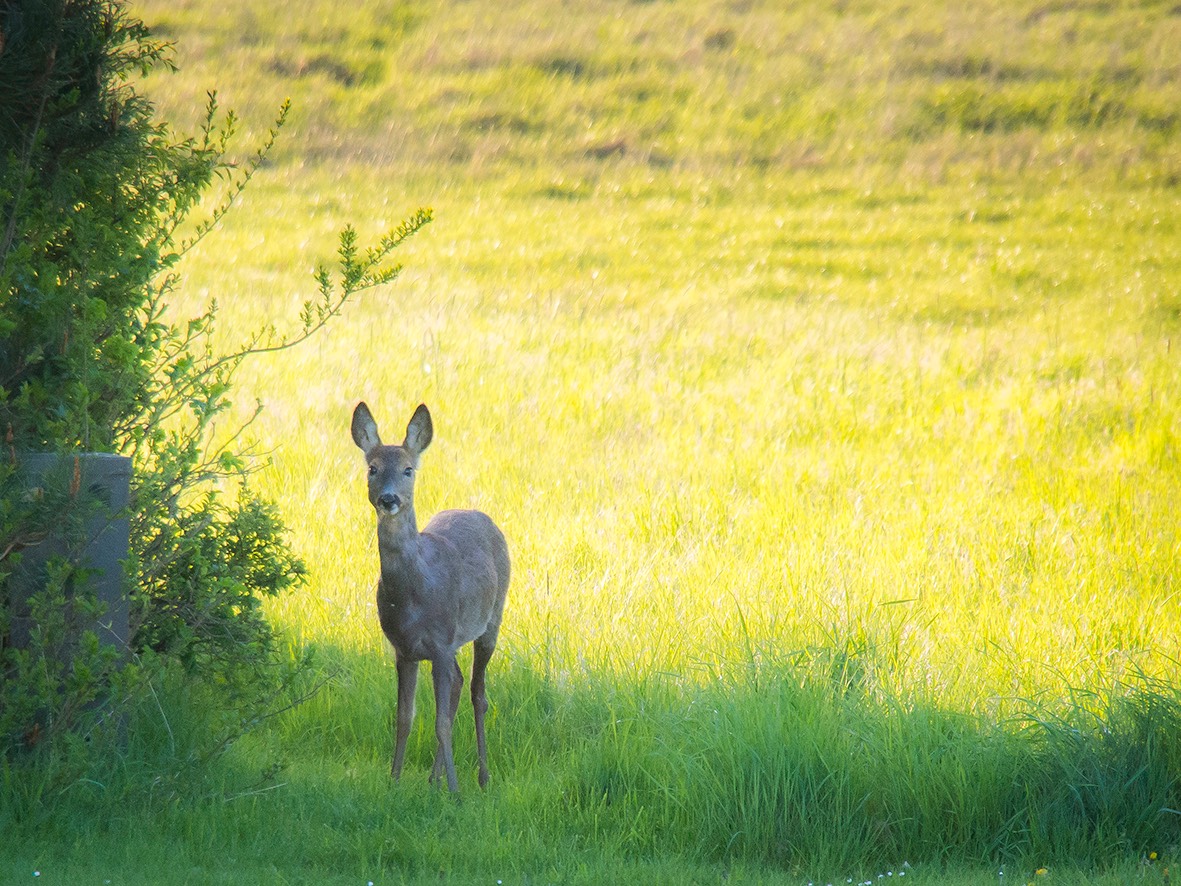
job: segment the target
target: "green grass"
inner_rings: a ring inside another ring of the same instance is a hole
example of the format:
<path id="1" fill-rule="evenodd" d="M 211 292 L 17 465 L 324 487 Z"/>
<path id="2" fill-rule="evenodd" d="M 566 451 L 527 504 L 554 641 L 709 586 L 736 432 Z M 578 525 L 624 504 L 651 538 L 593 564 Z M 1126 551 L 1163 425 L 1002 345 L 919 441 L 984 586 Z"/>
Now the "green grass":
<path id="1" fill-rule="evenodd" d="M 163 112 L 184 125 L 212 86 L 258 133 L 287 94 L 296 108 L 276 153 L 222 228 L 189 258 L 178 315 L 218 298 L 225 342 L 295 315 L 345 221 L 372 237 L 424 204 L 436 219 L 405 248 L 405 275 L 388 291 L 367 295 L 308 347 L 254 362 L 239 383 L 243 415 L 258 396 L 268 407 L 252 430 L 273 462 L 252 481 L 280 503 L 312 581 L 268 610 L 295 650 L 313 647 L 327 685 L 307 703 L 264 725 L 213 767 L 186 766 L 205 705 L 172 686 L 134 719 L 133 745 L 88 777 L 2 785 L 0 869 L 6 882 L 201 882 L 555 882 L 862 882 L 890 871 L 912 883 L 1164 883 L 1178 851 L 1180 631 L 1181 237 L 1181 17 L 1171 4 L 993 2 L 962 11 L 896 4 L 624 3 L 400 4 L 347 7 L 309 1 L 284 6 L 144 3 L 137 10 L 177 44 L 182 74 L 146 82 Z M 470 710 L 461 709 L 456 749 L 464 798 L 459 805 L 427 788 L 433 708 L 425 685 L 404 781 L 387 784 L 394 672 L 372 610 L 377 553 L 348 415 L 361 398 L 392 437 L 422 399 L 435 415 L 436 441 L 424 459 L 417 511 L 481 506 L 506 529 L 515 566 L 503 637 L 489 676 L 491 791 L 475 790 Z"/>

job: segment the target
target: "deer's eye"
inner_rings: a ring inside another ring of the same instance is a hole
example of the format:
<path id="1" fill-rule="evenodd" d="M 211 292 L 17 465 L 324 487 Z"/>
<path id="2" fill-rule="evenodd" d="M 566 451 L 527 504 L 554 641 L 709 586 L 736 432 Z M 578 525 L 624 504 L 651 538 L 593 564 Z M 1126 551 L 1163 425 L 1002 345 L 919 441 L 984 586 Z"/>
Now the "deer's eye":
<path id="1" fill-rule="evenodd" d="M 413 474 L 413 467 L 406 467 L 403 472 L 404 477 L 411 478 Z"/>
<path id="2" fill-rule="evenodd" d="M 374 463 L 368 464 L 368 475 L 372 476 L 376 475 L 378 471 L 378 466 Z"/>

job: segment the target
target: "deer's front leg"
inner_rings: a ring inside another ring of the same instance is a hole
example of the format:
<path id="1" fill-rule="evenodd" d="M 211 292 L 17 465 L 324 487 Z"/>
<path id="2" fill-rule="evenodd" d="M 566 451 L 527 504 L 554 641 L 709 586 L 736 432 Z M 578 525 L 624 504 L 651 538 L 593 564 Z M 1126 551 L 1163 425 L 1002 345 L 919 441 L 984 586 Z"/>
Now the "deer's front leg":
<path id="1" fill-rule="evenodd" d="M 406 743 L 414 715 L 415 695 L 419 666 L 418 661 L 409 661 L 398 655 L 396 662 L 397 676 L 397 694 L 395 742 L 391 768 L 392 777 L 396 780 L 400 777 L 404 762 Z"/>
<path id="2" fill-rule="evenodd" d="M 452 665 L 453 675 L 451 685 L 450 705 L 448 719 L 452 726 L 452 731 L 460 700 L 464 679 L 462 672 L 458 665 L 457 660 L 453 660 Z M 444 773 L 444 762 L 440 747 L 437 746 L 429 782 L 434 785 Z"/>

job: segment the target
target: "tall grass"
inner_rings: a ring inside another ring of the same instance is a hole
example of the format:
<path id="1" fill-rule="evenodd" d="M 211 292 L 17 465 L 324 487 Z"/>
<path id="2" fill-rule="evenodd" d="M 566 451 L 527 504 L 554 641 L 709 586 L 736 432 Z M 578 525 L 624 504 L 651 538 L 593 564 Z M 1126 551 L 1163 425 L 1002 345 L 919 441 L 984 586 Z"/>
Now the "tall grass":
<path id="1" fill-rule="evenodd" d="M 284 144 L 237 211 L 191 258 L 181 314 L 219 297 L 226 341 L 298 311 L 315 263 L 345 220 L 378 234 L 419 205 L 432 204 L 437 220 L 405 249 L 406 273 L 389 292 L 367 297 L 307 349 L 257 362 L 239 397 L 268 404 L 253 430 L 272 461 L 253 481 L 278 500 L 313 574 L 310 586 L 269 609 L 295 650 L 314 648 L 330 683 L 309 701 L 259 730 L 213 769 L 186 768 L 185 724 L 203 709 L 178 687 L 162 687 L 124 760 L 172 760 L 178 780 L 145 789 L 132 773 L 48 788 L 6 783 L 3 826 L 23 838 L 13 857 L 50 860 L 63 875 L 122 870 L 147 883 L 166 840 L 185 881 L 390 882 L 477 878 L 537 882 L 780 880 L 903 872 L 918 882 L 1009 882 L 1046 864 L 1062 880 L 1162 882 L 1180 839 L 1178 442 L 1181 239 L 1178 17 L 1168 4 L 999 3 L 933 10 L 901 4 L 617 3 L 402 4 L 219 7 L 148 2 L 140 12 L 177 41 L 182 74 L 145 85 L 171 117 L 183 121 L 209 86 L 258 127 L 288 93 L 297 107 Z M 503 637 L 489 677 L 491 792 L 474 792 L 470 714 L 463 710 L 456 737 L 465 801 L 457 807 L 425 788 L 433 741 L 426 689 L 403 783 L 386 785 L 394 677 L 373 610 L 376 548 L 348 415 L 364 397 L 394 432 L 425 399 L 438 432 L 421 470 L 418 511 L 481 506 L 506 528 L 515 566 Z M 86 857 L 81 848 L 115 836 L 132 848 Z"/>

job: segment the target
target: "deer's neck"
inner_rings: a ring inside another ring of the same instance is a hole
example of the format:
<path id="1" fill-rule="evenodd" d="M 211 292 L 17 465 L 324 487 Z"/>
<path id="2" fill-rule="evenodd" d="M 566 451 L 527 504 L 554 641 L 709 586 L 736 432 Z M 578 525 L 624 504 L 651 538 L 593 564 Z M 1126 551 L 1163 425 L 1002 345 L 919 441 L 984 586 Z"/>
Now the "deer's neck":
<path id="1" fill-rule="evenodd" d="M 420 544 L 420 537 L 413 508 L 407 508 L 396 516 L 379 520 L 377 530 L 383 594 L 393 602 L 411 602 L 423 588 L 423 565 Z"/>

